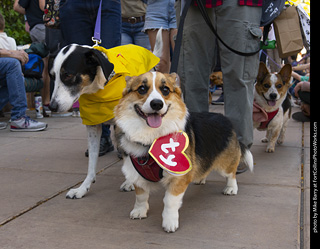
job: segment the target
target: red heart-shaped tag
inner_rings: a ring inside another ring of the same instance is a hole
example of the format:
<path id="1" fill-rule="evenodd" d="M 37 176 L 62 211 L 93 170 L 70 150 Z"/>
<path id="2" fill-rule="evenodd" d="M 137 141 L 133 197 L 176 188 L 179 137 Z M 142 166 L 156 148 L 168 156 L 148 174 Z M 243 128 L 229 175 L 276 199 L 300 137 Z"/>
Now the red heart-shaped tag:
<path id="1" fill-rule="evenodd" d="M 159 138 L 154 141 L 149 150 L 149 153 L 158 164 L 162 168 L 168 172 L 174 175 L 183 175 L 189 172 L 192 168 L 190 160 L 184 152 L 187 148 L 189 144 L 189 140 L 188 136 L 185 132 L 181 131 L 179 132 L 170 134 Z"/>

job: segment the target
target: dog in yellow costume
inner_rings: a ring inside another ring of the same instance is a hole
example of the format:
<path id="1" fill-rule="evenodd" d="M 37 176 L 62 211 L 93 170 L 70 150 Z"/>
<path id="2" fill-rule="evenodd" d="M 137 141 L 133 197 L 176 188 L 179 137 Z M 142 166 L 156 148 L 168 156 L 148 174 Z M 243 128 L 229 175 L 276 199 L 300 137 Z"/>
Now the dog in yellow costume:
<path id="1" fill-rule="evenodd" d="M 82 198 L 90 189 L 91 183 L 95 181 L 97 160 L 98 162 L 99 145 L 101 133 L 101 124 L 109 121 L 114 118 L 113 110 L 122 97 L 122 93 L 126 85 L 125 76 L 137 76 L 150 70 L 157 65 L 160 59 L 150 51 L 142 47 L 134 45 L 126 45 L 108 49 L 99 46 L 93 47 L 71 44 L 61 50 L 56 57 L 51 73 L 55 78 L 55 85 L 50 104 L 51 110 L 59 112 L 68 111 L 74 102 L 79 99 L 80 105 L 80 114 L 82 118 L 82 122 L 86 125 L 88 134 L 88 145 L 89 157 L 88 174 L 86 178 L 79 188 L 71 189 L 67 194 L 67 198 Z M 161 55 L 162 42 L 159 48 L 155 49 Z M 125 189 L 131 188 L 129 183 L 124 183 Z M 162 41 L 161 36 L 157 40 Z"/>

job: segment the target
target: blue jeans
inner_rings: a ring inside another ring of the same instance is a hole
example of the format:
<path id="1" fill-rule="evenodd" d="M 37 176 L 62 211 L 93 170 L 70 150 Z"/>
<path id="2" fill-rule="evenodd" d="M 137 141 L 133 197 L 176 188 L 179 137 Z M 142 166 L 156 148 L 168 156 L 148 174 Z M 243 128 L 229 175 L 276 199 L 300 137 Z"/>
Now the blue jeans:
<path id="1" fill-rule="evenodd" d="M 161 27 L 165 30 L 169 30 L 172 29 L 177 28 L 176 17 L 176 13 L 174 5 L 175 5 L 175 0 L 148 0 L 147 8 L 146 13 L 145 25 L 143 29 L 143 31 L 145 31 L 149 29 L 153 30 L 154 29 L 160 29 Z"/>
<path id="2" fill-rule="evenodd" d="M 100 0 L 60 0 L 60 15 L 61 25 L 60 25 L 63 38 L 65 45 L 75 43 L 81 45 L 87 45 L 91 46 L 95 43 L 91 40 L 94 33 L 95 26 Z M 101 46 L 107 49 L 121 45 L 121 24 L 122 20 L 121 15 L 121 5 L 120 0 L 103 0 L 101 8 L 101 28 L 100 32 L 101 40 Z M 102 137 L 106 137 L 110 136 L 110 125 L 103 125 L 102 133 Z"/>
<path id="3" fill-rule="evenodd" d="M 82 45 L 93 45 L 93 41 L 91 39 L 94 33 L 95 24 L 100 1 L 101 0 L 61 0 L 60 5 L 60 11 L 61 29 L 65 45 L 76 43 Z M 102 42 L 100 45 L 107 49 L 110 48 L 121 45 L 121 7 L 120 0 L 102 0 L 101 17 L 101 38 Z"/>
<path id="4" fill-rule="evenodd" d="M 27 103 L 24 79 L 22 72 L 21 67 L 19 60 L 12 58 L 0 58 L 0 111 L 9 101 L 12 106 L 11 115 L 11 119 L 15 120 L 25 115 L 27 107 Z"/>
<path id="5" fill-rule="evenodd" d="M 144 26 L 144 22 L 140 22 L 133 24 L 125 22 L 122 22 L 121 41 L 121 45 L 131 44 L 135 44 L 136 45 L 141 46 L 149 50 L 151 49 L 151 47 L 148 35 L 144 32 L 142 32 L 142 30 Z"/>

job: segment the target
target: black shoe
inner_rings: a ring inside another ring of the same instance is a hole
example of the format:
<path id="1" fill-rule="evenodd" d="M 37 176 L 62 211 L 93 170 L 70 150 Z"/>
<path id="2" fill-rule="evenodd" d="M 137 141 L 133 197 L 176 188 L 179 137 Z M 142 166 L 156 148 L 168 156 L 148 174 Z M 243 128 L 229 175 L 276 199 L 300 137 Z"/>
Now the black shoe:
<path id="1" fill-rule="evenodd" d="M 99 157 L 104 155 L 108 152 L 110 152 L 114 150 L 114 145 L 113 147 L 112 141 L 110 137 L 101 137 L 100 142 Z M 87 158 L 89 154 L 88 151 L 88 149 L 85 153 L 85 155 Z"/>
<path id="2" fill-rule="evenodd" d="M 214 101 L 211 102 L 212 105 L 224 105 L 224 93 L 222 93 L 218 99 Z"/>
<path id="3" fill-rule="evenodd" d="M 303 114 L 303 112 L 297 112 L 293 114 L 292 113 L 292 118 L 297 121 L 300 122 L 310 122 L 310 118 Z"/>
<path id="4" fill-rule="evenodd" d="M 238 166 L 236 174 L 238 175 L 239 174 L 246 172 L 248 169 L 247 165 L 244 163 L 240 163 Z"/>

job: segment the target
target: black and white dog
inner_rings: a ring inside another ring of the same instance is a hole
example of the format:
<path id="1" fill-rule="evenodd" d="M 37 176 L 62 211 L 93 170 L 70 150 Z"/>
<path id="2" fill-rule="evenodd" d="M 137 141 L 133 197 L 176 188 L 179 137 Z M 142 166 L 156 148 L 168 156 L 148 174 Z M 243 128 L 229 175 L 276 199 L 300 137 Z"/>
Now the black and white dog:
<path id="1" fill-rule="evenodd" d="M 108 58 L 106 54 L 92 47 L 74 44 L 72 44 L 63 48 L 57 55 L 54 61 L 53 66 L 50 72 L 55 81 L 54 90 L 50 104 L 50 110 L 57 112 L 63 112 L 68 111 L 77 100 L 84 94 L 93 94 L 104 88 L 107 84 L 113 80 L 113 76 L 117 78 L 122 77 L 125 83 L 125 76 L 114 71 L 113 61 Z M 68 198 L 81 198 L 89 191 L 91 184 L 95 181 L 96 175 L 96 167 L 98 159 L 100 139 L 102 131 L 101 124 L 87 126 L 89 159 L 87 176 L 79 188 L 71 189 L 66 196 Z M 162 29 L 157 35 L 155 48 L 153 54 L 160 58 L 162 51 Z M 129 191 L 134 189 L 131 184 L 125 182 L 122 186 L 123 190 Z M 116 91 L 120 91 L 118 95 L 122 95 L 123 88 Z M 111 119 L 106 122 L 113 125 L 113 120 Z M 142 60 L 148 61 L 148 58 L 142 58 Z M 120 98 L 115 101 L 116 105 Z"/>

